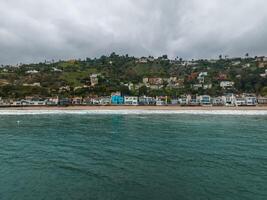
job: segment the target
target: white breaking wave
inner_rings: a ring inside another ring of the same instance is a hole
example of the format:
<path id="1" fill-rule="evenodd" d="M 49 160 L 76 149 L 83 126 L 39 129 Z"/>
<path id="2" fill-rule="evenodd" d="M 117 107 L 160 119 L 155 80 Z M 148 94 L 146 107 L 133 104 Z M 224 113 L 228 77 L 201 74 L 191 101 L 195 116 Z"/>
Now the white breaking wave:
<path id="1" fill-rule="evenodd" d="M 87 115 L 139 115 L 160 114 L 182 114 L 203 115 L 267 115 L 267 110 L 0 110 L 0 115 L 62 115 L 66 114 Z"/>

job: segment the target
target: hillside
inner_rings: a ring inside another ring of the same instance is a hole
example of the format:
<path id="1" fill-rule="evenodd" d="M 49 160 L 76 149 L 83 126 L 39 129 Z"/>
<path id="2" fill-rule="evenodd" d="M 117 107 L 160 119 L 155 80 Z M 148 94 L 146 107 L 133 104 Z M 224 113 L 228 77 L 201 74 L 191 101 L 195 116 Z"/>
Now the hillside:
<path id="1" fill-rule="evenodd" d="M 232 58 L 212 60 L 198 60 L 184 61 L 181 59 L 171 60 L 165 55 L 161 57 L 157 58 L 150 57 L 146 58 L 137 58 L 126 55 L 121 56 L 113 53 L 111 55 L 93 59 L 61 61 L 53 62 L 46 62 L 35 64 L 24 64 L 19 66 L 2 66 L 0 70 L 0 97 L 5 98 L 22 98 L 26 96 L 38 96 L 42 97 L 53 96 L 71 97 L 76 96 L 86 97 L 87 96 L 104 96 L 109 95 L 113 92 L 120 91 L 125 95 L 148 95 L 152 96 L 161 95 L 176 96 L 184 94 L 199 94 L 220 95 L 231 92 L 236 93 L 254 93 L 258 95 L 267 95 L 267 59 L 264 57 L 248 58 Z"/>

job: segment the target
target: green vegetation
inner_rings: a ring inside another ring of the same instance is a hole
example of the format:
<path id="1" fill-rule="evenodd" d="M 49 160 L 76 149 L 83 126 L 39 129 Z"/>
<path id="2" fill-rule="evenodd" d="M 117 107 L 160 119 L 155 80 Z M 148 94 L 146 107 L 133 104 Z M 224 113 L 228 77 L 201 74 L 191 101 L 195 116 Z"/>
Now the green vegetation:
<path id="1" fill-rule="evenodd" d="M 96 95 L 100 96 L 105 95 L 110 95 L 111 92 L 120 91 L 125 95 L 148 95 L 152 96 L 161 95 L 166 95 L 174 97 L 184 94 L 208 94 L 214 96 L 230 92 L 239 93 L 255 93 L 258 95 L 267 95 L 267 78 L 262 75 L 267 68 L 266 61 L 261 61 L 255 58 L 249 58 L 248 54 L 243 58 L 224 59 L 221 55 L 218 60 L 206 60 L 184 61 L 180 58 L 175 60 L 169 60 L 166 55 L 155 59 L 153 57 L 143 58 L 137 58 L 126 55 L 121 56 L 113 53 L 109 56 L 103 56 L 94 59 L 88 58 L 84 60 L 76 60 L 52 62 L 47 62 L 35 64 L 25 64 L 18 67 L 6 66 L 0 67 L 0 97 L 7 98 L 22 98 L 26 96 L 39 96 L 43 97 L 52 96 L 83 96 Z M 148 87 L 143 82 L 143 78 L 152 78 L 159 77 L 165 80 L 161 87 L 157 89 Z M 207 72 L 207 74 L 201 88 L 195 89 L 194 85 L 199 84 L 198 75 L 202 72 Z M 177 77 L 177 84 L 179 81 L 179 86 L 170 86 L 165 79 L 171 77 Z M 230 81 L 234 82 L 234 86 L 226 89 L 219 86 L 221 81 Z M 98 73 L 98 83 L 92 86 L 90 75 Z M 39 87 L 36 83 L 40 83 Z M 129 87 L 132 83 L 132 88 Z"/>

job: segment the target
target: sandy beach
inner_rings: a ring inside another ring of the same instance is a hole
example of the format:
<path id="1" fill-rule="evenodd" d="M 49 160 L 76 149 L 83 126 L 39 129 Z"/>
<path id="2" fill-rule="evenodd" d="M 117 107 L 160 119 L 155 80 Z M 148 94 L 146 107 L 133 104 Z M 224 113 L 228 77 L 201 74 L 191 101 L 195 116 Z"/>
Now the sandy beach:
<path id="1" fill-rule="evenodd" d="M 244 106 L 240 107 L 212 106 L 69 106 L 65 107 L 57 106 L 26 106 L 24 107 L 1 107 L 0 109 L 0 113 L 2 109 L 2 111 L 11 110 L 35 110 L 33 111 L 41 110 L 39 111 L 46 110 L 139 110 L 164 111 L 169 111 L 167 110 L 173 111 L 177 110 L 177 111 L 181 110 L 190 111 L 198 110 L 211 111 L 217 111 L 215 110 L 221 111 L 225 111 L 223 110 L 230 111 L 250 111 L 248 110 L 255 111 L 267 111 L 267 106 Z"/>

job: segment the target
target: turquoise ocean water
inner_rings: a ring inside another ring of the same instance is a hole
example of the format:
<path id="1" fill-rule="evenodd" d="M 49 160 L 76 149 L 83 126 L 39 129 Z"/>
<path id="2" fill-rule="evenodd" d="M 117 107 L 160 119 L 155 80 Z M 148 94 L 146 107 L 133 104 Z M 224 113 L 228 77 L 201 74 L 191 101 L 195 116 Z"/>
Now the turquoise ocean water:
<path id="1" fill-rule="evenodd" d="M 155 115 L 125 115 L 63 114 L 57 115 L 45 114 L 43 115 L 0 115 L 0 199 L 7 200 L 34 200 L 39 199 L 46 200 L 63 199 L 112 199 L 116 200 L 139 199 L 153 199 L 157 200 L 174 199 L 217 199 L 246 200 L 267 199 L 267 115 L 256 116 L 236 115 L 199 115 L 183 114 L 171 115 L 165 114 Z"/>

